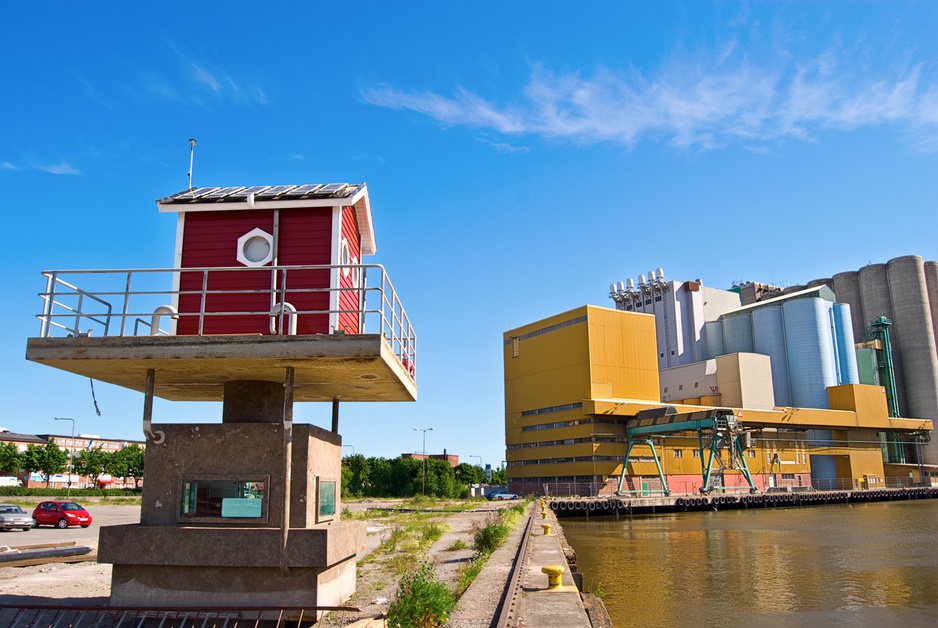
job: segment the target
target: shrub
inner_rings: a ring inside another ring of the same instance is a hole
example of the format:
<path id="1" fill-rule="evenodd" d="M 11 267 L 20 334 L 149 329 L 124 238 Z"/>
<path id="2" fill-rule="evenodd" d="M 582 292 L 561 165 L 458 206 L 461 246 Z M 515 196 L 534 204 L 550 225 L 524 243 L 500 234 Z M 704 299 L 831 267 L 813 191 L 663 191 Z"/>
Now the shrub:
<path id="1" fill-rule="evenodd" d="M 431 628 L 442 626 L 448 620 L 449 614 L 455 607 L 455 599 L 451 591 L 442 583 L 438 581 L 433 564 L 429 562 L 422 562 L 401 578 L 396 597 L 389 606 L 386 618 L 386 625 L 393 628 Z"/>
<path id="2" fill-rule="evenodd" d="M 488 554 L 495 550 L 503 541 L 511 529 L 499 520 L 487 523 L 484 527 L 477 527 L 474 532 L 474 540 L 476 551 L 480 554 Z"/>

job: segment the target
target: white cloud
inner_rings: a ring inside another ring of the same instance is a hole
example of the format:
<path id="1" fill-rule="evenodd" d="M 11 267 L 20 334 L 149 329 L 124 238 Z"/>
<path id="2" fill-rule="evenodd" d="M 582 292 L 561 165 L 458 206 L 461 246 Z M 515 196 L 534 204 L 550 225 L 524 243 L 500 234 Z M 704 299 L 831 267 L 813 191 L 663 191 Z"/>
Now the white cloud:
<path id="1" fill-rule="evenodd" d="M 75 175 L 83 174 L 82 173 L 65 162 L 60 164 L 51 166 L 40 166 L 39 170 L 54 174 Z"/>
<path id="2" fill-rule="evenodd" d="M 11 170 L 15 170 L 19 169 L 16 166 L 9 162 L 0 162 L 0 168 L 5 169 Z"/>
<path id="3" fill-rule="evenodd" d="M 718 51 L 709 67 L 701 67 L 699 59 L 675 60 L 649 76 L 635 69 L 617 72 L 600 66 L 589 77 L 573 72 L 557 73 L 539 65 L 534 66 L 521 93 L 504 105 L 459 87 L 451 97 L 431 92 L 408 92 L 385 85 L 361 90 L 365 101 L 378 106 L 415 111 L 447 125 L 461 125 L 513 136 L 535 135 L 578 143 L 615 142 L 630 146 L 640 141 L 664 141 L 679 147 L 710 147 L 738 140 L 764 142 L 787 137 L 808 139 L 823 129 L 849 130 L 892 123 L 907 131 L 921 148 L 938 145 L 938 88 L 923 79 L 923 66 L 897 69 L 868 78 L 867 68 L 852 70 L 837 50 L 829 50 L 815 58 L 762 67 L 749 62 L 733 41 Z"/>
<path id="4" fill-rule="evenodd" d="M 214 92 L 219 92 L 222 88 L 221 84 L 217 81 L 213 75 L 204 68 L 194 64 L 191 64 L 194 71 L 194 75 L 197 82 L 201 83 L 207 86 Z M 228 82 L 235 92 L 237 92 L 237 87 L 229 78 Z"/>

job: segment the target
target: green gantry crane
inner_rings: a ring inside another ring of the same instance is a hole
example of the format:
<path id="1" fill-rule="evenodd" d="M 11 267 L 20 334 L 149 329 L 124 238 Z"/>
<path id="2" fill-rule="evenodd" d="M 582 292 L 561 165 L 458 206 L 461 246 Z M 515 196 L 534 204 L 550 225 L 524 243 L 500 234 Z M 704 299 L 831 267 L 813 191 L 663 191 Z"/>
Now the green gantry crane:
<path id="1" fill-rule="evenodd" d="M 714 460 L 722 460 L 721 450 L 728 450 L 729 468 L 739 468 L 746 480 L 752 493 L 758 493 L 742 453 L 745 449 L 744 432 L 740 427 L 733 411 L 729 409 L 711 409 L 679 414 L 672 405 L 639 412 L 625 427 L 628 443 L 616 494 L 622 494 L 628 463 L 633 446 L 639 442 L 649 445 L 666 496 L 671 494 L 657 454 L 652 436 L 678 432 L 697 431 L 703 482 L 700 492 L 707 495 L 715 488 L 711 485 Z M 703 465 L 706 456 L 707 463 Z"/>

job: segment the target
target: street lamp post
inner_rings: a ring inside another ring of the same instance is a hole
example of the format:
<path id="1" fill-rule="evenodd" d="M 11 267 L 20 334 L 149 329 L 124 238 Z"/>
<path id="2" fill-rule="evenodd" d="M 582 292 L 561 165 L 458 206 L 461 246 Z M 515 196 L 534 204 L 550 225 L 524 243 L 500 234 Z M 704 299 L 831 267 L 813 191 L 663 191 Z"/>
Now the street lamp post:
<path id="1" fill-rule="evenodd" d="M 355 449 L 353 445 L 342 445 L 343 448 L 348 447 L 352 449 L 352 456 L 355 456 Z"/>
<path id="2" fill-rule="evenodd" d="M 70 499 L 70 491 L 72 480 L 72 449 L 74 445 L 75 422 L 74 418 L 54 417 L 54 420 L 59 421 L 69 421 L 72 423 L 71 436 L 71 440 L 68 447 L 68 471 L 67 494 L 67 499 Z"/>
<path id="3" fill-rule="evenodd" d="M 423 466 L 422 489 L 422 495 L 425 495 L 426 464 L 426 460 L 427 456 L 426 451 L 426 431 L 431 431 L 435 428 L 431 427 L 429 428 L 414 428 L 413 427 L 414 431 L 419 431 L 423 432 L 423 438 L 422 453 L 424 457 L 423 460 Z"/>

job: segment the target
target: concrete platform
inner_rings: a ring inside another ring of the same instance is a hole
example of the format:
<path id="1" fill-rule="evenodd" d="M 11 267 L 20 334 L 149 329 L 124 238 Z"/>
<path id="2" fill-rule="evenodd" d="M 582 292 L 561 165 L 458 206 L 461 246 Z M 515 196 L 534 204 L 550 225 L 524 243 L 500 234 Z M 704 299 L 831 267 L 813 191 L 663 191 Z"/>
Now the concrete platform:
<path id="1" fill-rule="evenodd" d="M 540 525 L 540 514 L 537 518 L 528 542 L 520 585 L 523 592 L 517 603 L 517 625 L 522 626 L 569 628 L 591 628 L 591 623 L 586 611 L 579 591 L 575 584 L 563 550 L 561 537 L 554 533 L 546 537 Z M 563 565 L 562 586 L 552 590 L 548 588 L 548 577 L 540 570 L 547 565 Z M 558 527 L 554 515 L 550 514 L 544 523 L 551 523 L 555 531 Z"/>
<path id="2" fill-rule="evenodd" d="M 156 369 L 154 396 L 173 401 L 222 401 L 226 381 L 247 380 L 284 381 L 286 366 L 295 368 L 294 400 L 298 402 L 339 400 L 346 401 L 416 401 L 417 383 L 380 334 L 341 334 L 270 336 L 123 336 L 48 338 L 27 339 L 26 359 L 94 379 L 141 392 L 145 390 L 147 369 Z"/>

